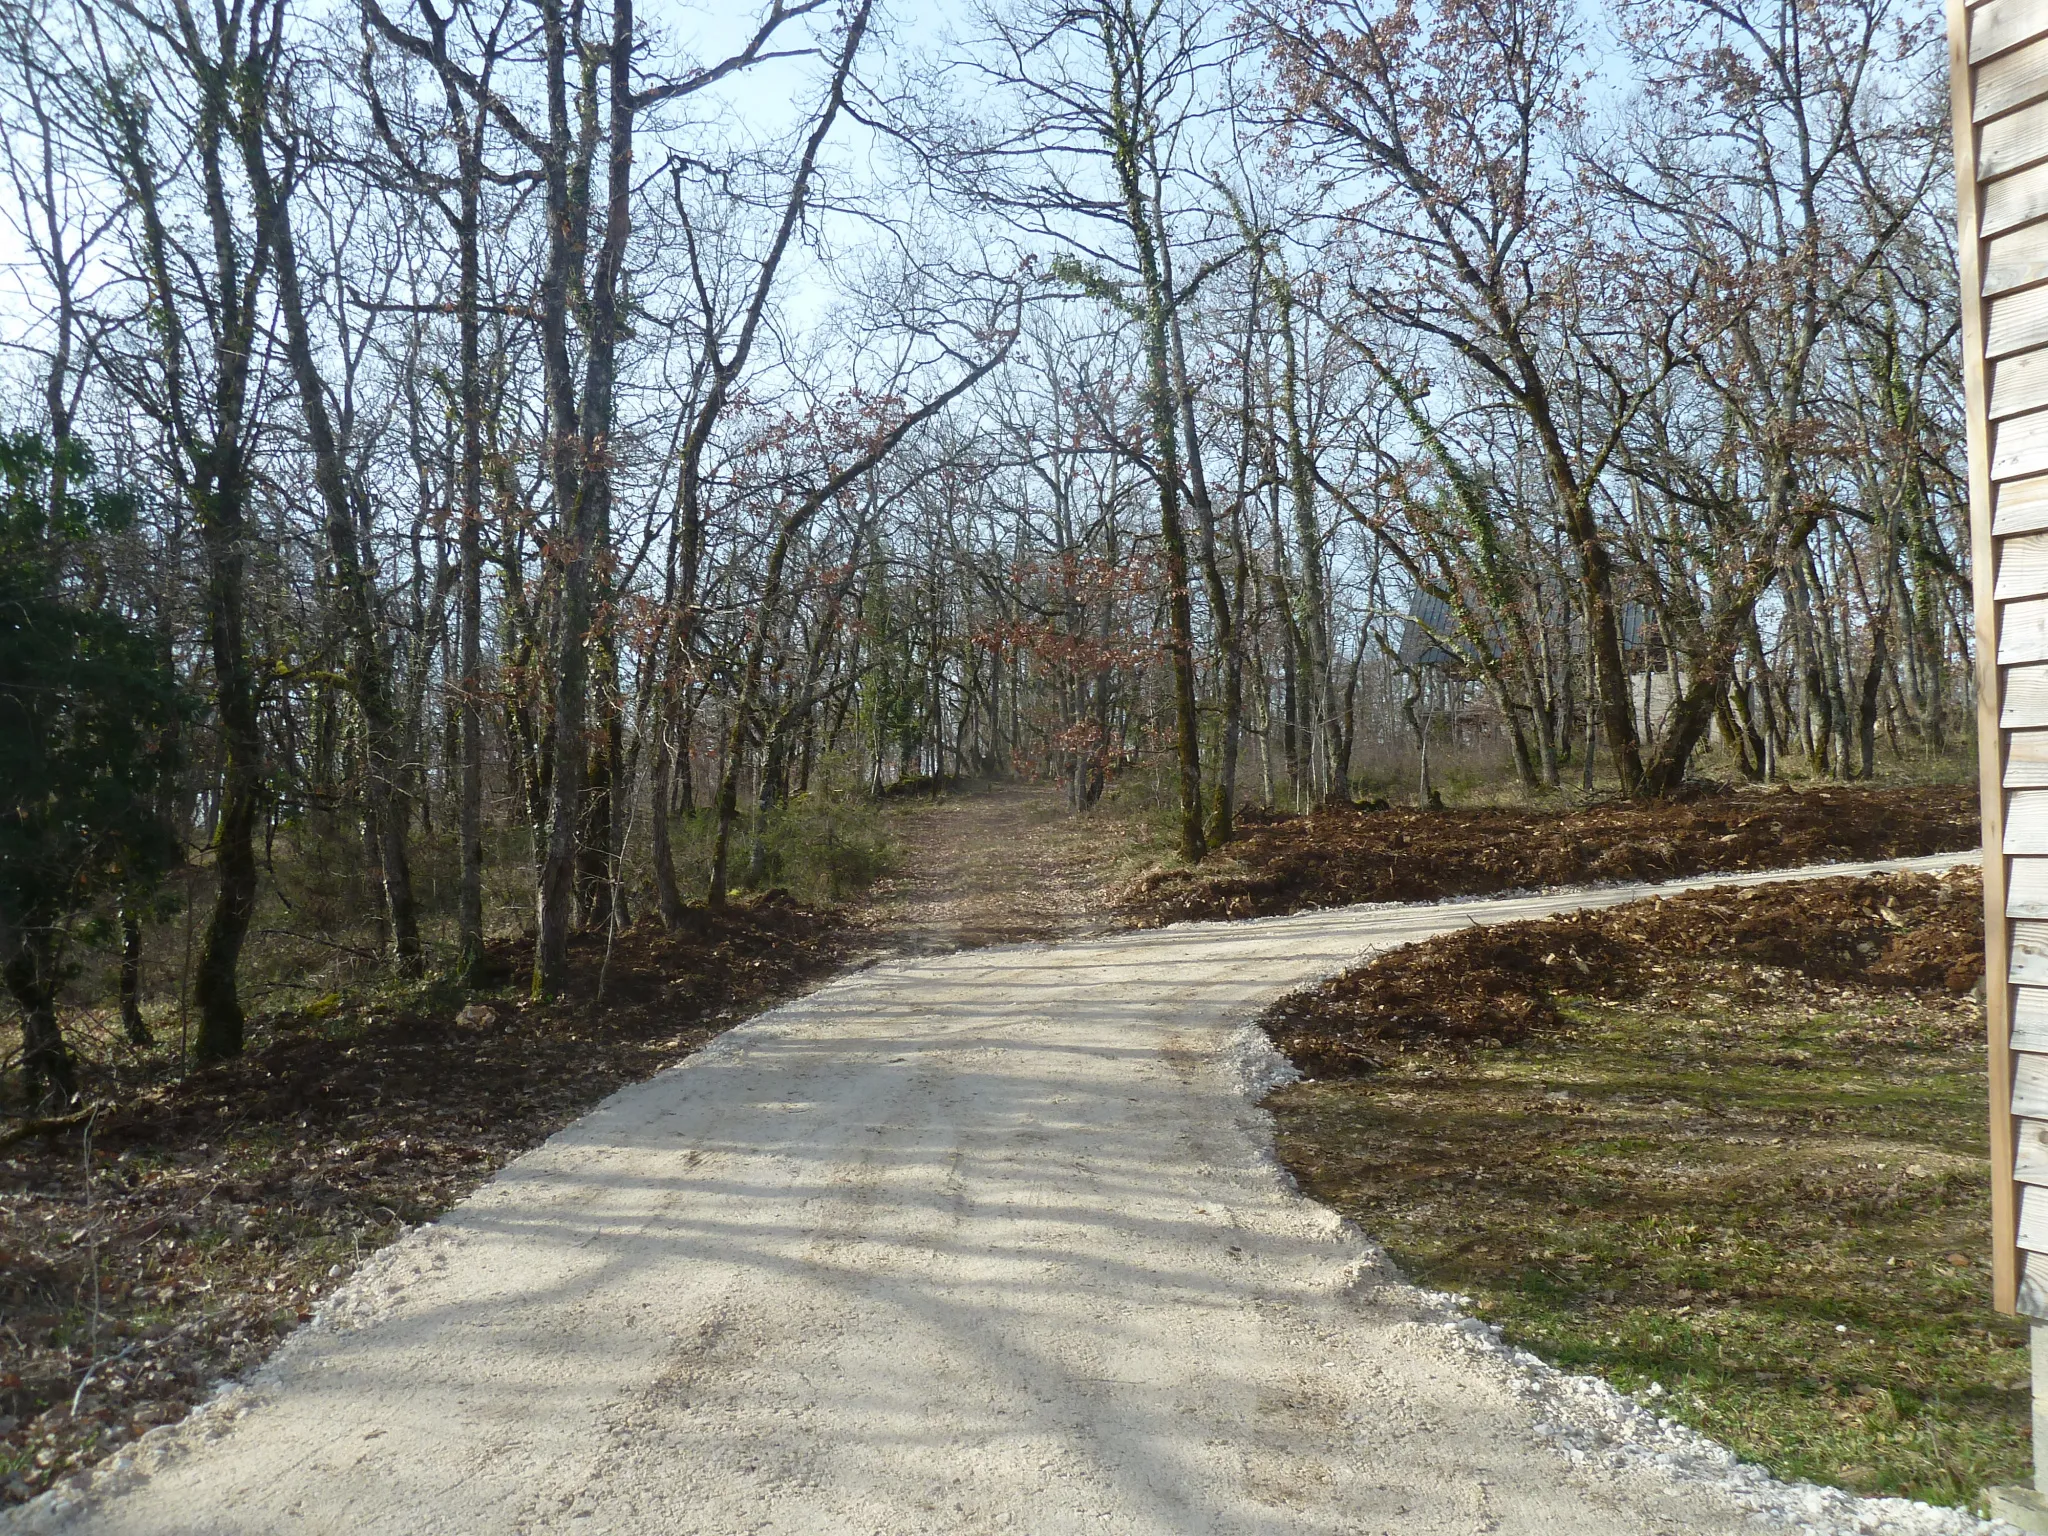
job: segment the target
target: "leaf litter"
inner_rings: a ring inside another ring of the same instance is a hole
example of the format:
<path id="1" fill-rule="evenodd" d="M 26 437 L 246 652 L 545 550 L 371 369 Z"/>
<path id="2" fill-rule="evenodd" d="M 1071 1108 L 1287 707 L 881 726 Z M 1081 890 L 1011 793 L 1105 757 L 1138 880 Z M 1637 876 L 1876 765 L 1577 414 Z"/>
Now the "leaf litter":
<path id="1" fill-rule="evenodd" d="M 1604 882 L 1650 881 L 1829 862 L 1908 857 L 1975 848 L 1980 834 L 1975 786 L 1932 786 L 1756 791 L 1703 790 L 1687 801 L 1612 800 L 1574 809 L 1520 807 L 1431 810 L 1334 806 L 1299 816 L 1243 811 L 1241 837 L 1201 866 L 1156 868 L 1120 894 L 1118 915 L 1133 926 L 1258 917 L 1365 902 L 1426 901 Z"/>
<path id="2" fill-rule="evenodd" d="M 156 1425 L 178 1421 L 222 1380 L 247 1374 L 373 1251 L 460 1201 L 494 1172 L 610 1095 L 686 1055 L 759 1006 L 793 993 L 844 961 L 852 950 L 841 919 L 772 893 L 717 911 L 693 907 L 679 933 L 648 927 L 572 940 L 570 983 L 557 1003 L 535 1005 L 518 995 L 523 949 L 495 948 L 499 987 L 476 993 L 432 986 L 387 1000 L 328 998 L 306 1010 L 254 1020 L 247 1055 L 179 1077 L 164 1055 L 103 1069 L 84 1091 L 107 1103 L 84 1125 L 0 1149 L 0 1505 L 20 1503 L 95 1464 Z"/>

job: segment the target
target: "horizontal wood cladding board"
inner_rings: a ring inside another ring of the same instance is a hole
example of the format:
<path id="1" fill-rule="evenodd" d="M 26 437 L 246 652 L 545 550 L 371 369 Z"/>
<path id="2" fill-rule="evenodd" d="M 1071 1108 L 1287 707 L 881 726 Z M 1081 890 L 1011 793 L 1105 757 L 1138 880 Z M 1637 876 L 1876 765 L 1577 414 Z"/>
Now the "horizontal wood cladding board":
<path id="1" fill-rule="evenodd" d="M 1991 478 L 1996 481 L 2035 477 L 2048 470 L 2048 411 L 2036 411 L 1997 422 L 1993 428 L 1993 447 L 1991 459 Z"/>
<path id="2" fill-rule="evenodd" d="M 1991 399 L 1987 414 L 1995 421 L 2048 407 L 2048 348 L 2039 348 L 1998 361 L 1992 365 Z"/>
<path id="3" fill-rule="evenodd" d="M 2016 111 L 1986 124 L 1979 134 L 1978 175 L 1983 183 L 2048 159 L 2048 113 L 2036 108 Z"/>
<path id="4" fill-rule="evenodd" d="M 1991 479 L 1996 482 L 2036 477 L 2048 471 L 2048 411 L 2035 411 L 1994 423 L 1992 429 Z"/>
<path id="5" fill-rule="evenodd" d="M 2034 226 L 2008 233 L 1988 241 L 1983 248 L 1982 295 L 1990 298 L 2048 280 L 2048 228 Z"/>
<path id="6" fill-rule="evenodd" d="M 2020 921 L 2012 925 L 2008 977 L 2010 982 L 2021 985 L 2048 986 L 2048 922 Z"/>
<path id="7" fill-rule="evenodd" d="M 2028 857 L 2012 857 L 2009 862 L 2006 913 L 2011 918 L 2048 919 L 2048 858 Z"/>
<path id="8" fill-rule="evenodd" d="M 2048 1317 L 2048 1258 L 2022 1253 L 2015 1309 L 2022 1315 L 2037 1318 Z"/>
<path id="9" fill-rule="evenodd" d="M 2007 738 L 2003 783 L 2006 788 L 2048 787 L 2048 729 L 2011 731 Z"/>
<path id="10" fill-rule="evenodd" d="M 1999 637 L 1997 659 L 2002 666 L 2048 660 L 2048 598 L 2029 598 L 2002 603 L 1998 607 Z"/>
<path id="11" fill-rule="evenodd" d="M 1985 346 L 1986 357 L 1995 360 L 2029 352 L 2048 344 L 2048 287 L 2036 287 L 1990 300 L 1986 321 Z"/>
<path id="12" fill-rule="evenodd" d="M 2033 1253 L 2048 1253 L 2048 1189 L 2032 1185 L 2022 1187 L 2019 1227 L 2019 1246 Z"/>
<path id="13" fill-rule="evenodd" d="M 2008 796 L 2002 851 L 2012 855 L 2048 856 L 2048 789 L 2033 789 L 2014 792 Z"/>
<path id="14" fill-rule="evenodd" d="M 1974 71 L 1972 109 L 1974 120 L 1981 123 L 2048 96 L 2048 38 L 2043 38 L 1986 63 Z"/>
<path id="15" fill-rule="evenodd" d="M 2020 987 L 2015 990 L 2011 1045 L 2014 1050 L 2048 1054 L 2048 987 Z"/>
<path id="16" fill-rule="evenodd" d="M 2048 1122 L 2048 1056 L 2019 1052 L 2013 1056 L 2014 1071 L 2011 1112 L 2017 1116 Z"/>
<path id="17" fill-rule="evenodd" d="M 2048 667 L 2028 665 L 2008 667 L 2003 674 L 2003 701 L 2000 724 L 2003 729 L 2012 730 L 2048 726 Z"/>
<path id="18" fill-rule="evenodd" d="M 2048 166 L 2036 167 L 1983 185 L 1980 189 L 1980 238 L 1989 239 L 2020 228 L 2048 214 Z"/>
<path id="19" fill-rule="evenodd" d="M 1970 14 L 1969 61 L 1978 64 L 2001 53 L 2048 34 L 2048 10 L 2036 0 L 1988 0 Z"/>
<path id="20" fill-rule="evenodd" d="M 2048 594 L 2048 531 L 2002 538 L 1997 547 L 1997 569 L 1994 596 L 2002 601 Z"/>
<path id="21" fill-rule="evenodd" d="M 2048 475 L 2006 482 L 1994 488 L 1994 534 L 2001 537 L 2048 528 Z"/>
<path id="22" fill-rule="evenodd" d="M 2018 1124 L 2015 1145 L 2015 1164 L 2014 1177 L 2022 1181 L 2037 1184 L 2048 1183 L 2048 1120 L 2034 1120 L 2022 1119 Z"/>

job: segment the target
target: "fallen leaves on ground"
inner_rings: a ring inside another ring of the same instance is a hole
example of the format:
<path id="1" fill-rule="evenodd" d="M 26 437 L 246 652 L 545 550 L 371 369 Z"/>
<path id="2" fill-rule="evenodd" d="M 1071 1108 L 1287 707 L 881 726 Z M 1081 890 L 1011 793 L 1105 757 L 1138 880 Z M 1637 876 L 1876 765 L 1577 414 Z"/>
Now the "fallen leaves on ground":
<path id="1" fill-rule="evenodd" d="M 1685 800 L 1622 800 L 1586 806 L 1430 810 L 1334 807 L 1299 816 L 1244 814 L 1242 836 L 1201 867 L 1154 870 L 1127 889 L 1118 904 L 1119 915 L 1134 926 L 1264 916 L 1363 902 L 1428 900 L 1608 881 L 1662 880 L 1704 873 L 1783 868 L 1812 863 L 1913 856 L 1974 848 L 1979 838 L 1979 805 L 1974 785 L 1707 792 Z"/>
<path id="2" fill-rule="evenodd" d="M 716 912 L 693 908 L 681 933 L 646 928 L 574 940 L 569 987 L 557 1003 L 533 1005 L 512 989 L 481 995 L 431 989 L 386 1005 L 338 1000 L 258 1022 L 247 1055 L 178 1077 L 171 1052 L 147 1056 L 114 1080 L 87 1083 L 87 1092 L 113 1102 L 85 1126 L 20 1142 L 0 1154 L 0 1503 L 23 1501 L 157 1424 L 178 1420 L 220 1380 L 256 1365 L 366 1253 L 460 1200 L 493 1172 L 615 1091 L 682 1057 L 753 1007 L 796 988 L 845 956 L 839 920 L 771 895 Z M 523 957 L 507 949 L 495 956 L 509 981 Z"/>
<path id="3" fill-rule="evenodd" d="M 1659 980 L 1662 960 L 1739 960 L 1817 980 L 1883 990 L 1968 992 L 1983 974 L 1983 917 L 1980 873 L 1968 867 L 1939 878 L 1919 873 L 1788 882 L 1744 888 L 1694 891 L 1535 921 L 1475 927 L 1393 950 L 1319 985 L 1283 998 L 1262 1021 L 1283 1050 L 1311 1077 L 1349 1076 L 1380 1070 L 1392 1052 L 1424 1042 L 1514 1044 L 1557 1022 L 1560 997 L 1579 996 L 1613 1001 L 1637 998 Z"/>

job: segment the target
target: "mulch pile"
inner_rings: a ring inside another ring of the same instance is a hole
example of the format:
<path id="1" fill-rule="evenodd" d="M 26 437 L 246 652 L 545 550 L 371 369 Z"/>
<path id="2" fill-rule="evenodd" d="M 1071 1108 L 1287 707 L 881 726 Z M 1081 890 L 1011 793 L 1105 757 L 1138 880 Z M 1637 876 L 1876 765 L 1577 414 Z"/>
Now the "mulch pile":
<path id="1" fill-rule="evenodd" d="M 1514 1044 L 1558 1021 L 1558 998 L 1573 996 L 1625 1002 L 1664 979 L 1665 962 L 1739 961 L 1827 983 L 1881 990 L 1968 992 L 1982 976 L 1984 939 L 1981 876 L 1973 867 L 1940 878 L 1919 874 L 1796 881 L 1743 889 L 1686 892 L 1543 920 L 1472 928 L 1388 952 L 1364 966 L 1281 1000 L 1260 1021 L 1282 1050 L 1309 1076 L 1321 1078 L 1365 1075 L 1383 1068 L 1392 1052 L 1432 1045 Z"/>
<path id="2" fill-rule="evenodd" d="M 1578 809 L 1369 810 L 1337 807 L 1297 816 L 1244 815 L 1242 836 L 1206 866 L 1152 872 L 1127 890 L 1117 909 L 1125 922 L 1145 928 L 1179 921 L 1249 918 L 1365 902 L 1427 900 L 1607 881 L 1649 880 L 1836 861 L 1913 856 L 1977 847 L 1979 833 L 1977 790 L 1968 786 L 1757 791 L 1708 790 L 1686 801 L 1617 801 Z"/>
<path id="3" fill-rule="evenodd" d="M 790 993 L 845 956 L 839 920 L 773 895 L 717 913 L 695 908 L 687 931 L 634 930 L 619 936 L 607 961 L 601 939 L 577 939 L 565 998 L 540 1006 L 505 995 L 457 995 L 411 1010 L 337 1005 L 259 1021 L 243 1058 L 179 1077 L 87 1081 L 85 1093 L 109 1103 L 87 1126 L 0 1149 L 0 1505 L 23 1501 L 154 1425 L 178 1419 L 220 1379 L 256 1364 L 364 1254 L 460 1200 L 493 1172 L 615 1091 L 678 1059 L 766 1000 Z M 527 958 L 508 949 L 494 957 L 511 982 Z"/>

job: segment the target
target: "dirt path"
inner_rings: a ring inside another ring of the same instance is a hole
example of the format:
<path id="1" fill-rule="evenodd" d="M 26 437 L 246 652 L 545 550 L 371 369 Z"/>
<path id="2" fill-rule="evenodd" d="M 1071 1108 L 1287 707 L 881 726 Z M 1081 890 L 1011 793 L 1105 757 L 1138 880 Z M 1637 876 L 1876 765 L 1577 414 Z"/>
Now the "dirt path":
<path id="1" fill-rule="evenodd" d="M 1381 948 L 1461 926 L 1631 900 L 1642 888 L 1422 908 L 1362 909 L 882 962 L 733 1031 L 683 1065 L 623 1093 L 509 1168 L 468 1202 L 379 1255 L 246 1387 L 108 1463 L 84 1494 L 24 1507 L 17 1528 L 117 1536 L 288 1532 L 380 1533 L 1048 1533 L 1686 1533 L 1786 1530 L 1803 1494 L 1732 1487 L 1724 1466 L 1673 1439 L 1655 1456 L 1589 1453 L 1552 1425 L 1561 1399 L 1377 1266 L 1373 1248 L 1289 1188 L 1271 1162 L 1269 1123 L 1239 1088 L 1250 1047 L 1242 1022 L 1278 992 Z"/>
<path id="2" fill-rule="evenodd" d="M 930 954 L 1008 943 L 1087 936 L 1105 931 L 1109 922 L 1109 890 L 1127 874 L 1128 827 L 1105 810 L 1078 817 L 1069 813 L 1063 792 L 1051 785 L 1005 785 L 901 805 L 895 812 L 905 853 L 901 871 L 877 884 L 856 916 L 854 926 L 871 934 L 881 948 L 897 953 Z"/>

